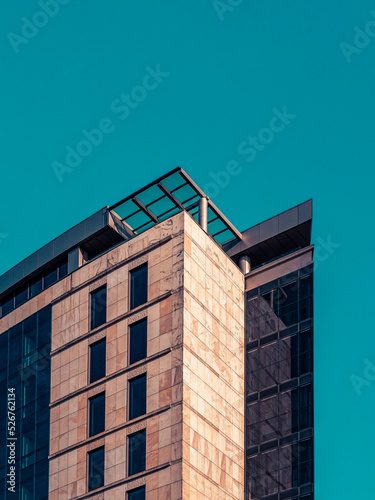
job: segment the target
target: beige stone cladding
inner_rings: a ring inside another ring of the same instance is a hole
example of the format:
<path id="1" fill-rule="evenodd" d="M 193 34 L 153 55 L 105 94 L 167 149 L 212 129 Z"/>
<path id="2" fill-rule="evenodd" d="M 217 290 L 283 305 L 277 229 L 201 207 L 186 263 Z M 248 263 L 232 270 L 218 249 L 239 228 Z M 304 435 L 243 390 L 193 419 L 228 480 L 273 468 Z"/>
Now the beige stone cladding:
<path id="1" fill-rule="evenodd" d="M 146 483 L 147 499 L 159 499 L 181 498 L 182 486 L 182 378 L 183 262 L 184 214 L 177 215 L 88 263 L 68 277 L 69 285 L 53 304 L 52 315 L 51 404 L 50 447 L 50 500 L 81 498 L 125 499 L 125 491 Z M 127 436 L 146 428 L 146 472 L 129 478 L 127 472 Z M 127 414 L 128 380 L 143 373 L 147 375 L 147 414 L 130 421 Z M 147 359 L 131 365 L 128 361 L 128 325 L 147 317 Z M 148 263 L 148 303 L 131 310 L 129 306 L 129 271 L 146 262 Z M 105 486 L 92 494 L 87 491 L 87 452 L 102 446 L 105 450 L 104 468 Z M 88 401 L 91 396 L 105 391 L 105 431 L 93 437 L 88 437 Z M 89 345 L 102 338 L 106 338 L 106 377 L 94 383 L 89 384 Z M 107 323 L 90 331 L 90 293 L 104 284 L 107 288 Z"/>
<path id="2" fill-rule="evenodd" d="M 91 499 L 124 500 L 127 491 L 145 484 L 147 500 L 214 499 L 243 500 L 244 476 L 244 415 L 243 274 L 188 213 L 182 212 L 94 259 L 2 318 L 0 322 L 1 333 L 52 302 L 50 453 L 49 500 Z M 147 375 L 147 414 L 132 420 L 128 419 L 128 380 L 143 373 Z M 127 467 L 128 455 L 127 440 L 129 435 L 146 428 L 146 471 L 129 477 Z M 148 303 L 131 310 L 129 304 L 129 271 L 148 262 Z M 147 358 L 130 366 L 128 357 L 129 325 L 147 317 Z M 104 470 L 104 488 L 88 493 L 87 455 L 90 451 L 105 446 Z M 105 431 L 88 438 L 88 402 L 91 397 L 105 391 Z M 93 383 L 89 382 L 89 345 L 106 338 L 106 377 Z M 105 284 L 107 288 L 107 322 L 96 329 L 90 330 L 90 294 Z"/>
<path id="3" fill-rule="evenodd" d="M 184 263 L 184 327 L 183 350 L 183 500 L 225 499 L 242 500 L 244 496 L 244 302 L 244 278 L 242 273 L 210 237 L 186 214 L 185 218 Z"/>

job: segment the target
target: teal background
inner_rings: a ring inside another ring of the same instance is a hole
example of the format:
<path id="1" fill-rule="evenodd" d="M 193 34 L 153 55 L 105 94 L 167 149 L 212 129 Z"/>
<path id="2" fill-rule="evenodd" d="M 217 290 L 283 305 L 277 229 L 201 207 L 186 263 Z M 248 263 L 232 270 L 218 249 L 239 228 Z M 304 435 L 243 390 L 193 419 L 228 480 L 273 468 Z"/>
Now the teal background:
<path id="1" fill-rule="evenodd" d="M 372 290 L 374 273 L 371 263 L 374 245 L 374 71 L 375 41 L 374 37 L 347 62 L 339 45 L 343 42 L 353 44 L 356 26 L 362 29 L 374 18 L 370 13 L 375 6 L 371 1 L 332 0 L 328 2 L 245 0 L 220 19 L 213 1 L 198 0 L 128 1 L 70 0 L 16 55 L 7 36 L 11 31 L 20 35 L 24 16 L 31 20 L 40 7 L 33 0 L 20 0 L 0 4 L 1 116 L 0 275 L 47 242 L 106 205 L 114 203 L 174 167 L 182 166 L 203 189 L 212 179 L 209 173 L 223 171 L 230 160 L 237 160 L 241 173 L 228 179 L 226 187 L 217 186 L 216 204 L 238 229 L 243 230 L 312 197 L 314 205 L 313 238 L 318 250 L 315 289 L 316 326 L 315 337 L 316 500 L 373 498 L 375 381 L 370 381 L 356 394 L 350 378 L 353 374 L 364 378 L 365 359 L 375 364 Z M 82 129 L 93 129 L 105 117 L 112 119 L 115 129 L 60 183 L 51 166 L 54 161 L 64 162 L 66 145 L 76 146 L 82 138 Z M 157 67 L 170 75 L 123 121 L 111 110 L 112 102 L 141 83 L 148 66 Z M 236 151 L 239 144 L 269 125 L 275 107 L 280 110 L 284 107 L 297 117 L 250 162 Z M 320 245 L 332 239 L 336 247 L 329 253 Z"/>

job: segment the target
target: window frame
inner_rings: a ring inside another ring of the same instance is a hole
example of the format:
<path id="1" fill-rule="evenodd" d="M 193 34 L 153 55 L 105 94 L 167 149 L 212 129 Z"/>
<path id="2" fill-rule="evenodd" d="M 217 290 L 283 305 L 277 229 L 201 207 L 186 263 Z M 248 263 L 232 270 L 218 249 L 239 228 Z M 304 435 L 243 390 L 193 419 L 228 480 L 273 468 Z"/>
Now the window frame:
<path id="1" fill-rule="evenodd" d="M 98 382 L 99 380 L 103 380 L 106 376 L 106 356 L 107 352 L 106 345 L 106 336 L 105 336 L 88 345 L 88 351 L 89 349 L 88 356 L 88 385 Z M 97 345 L 102 342 L 104 342 L 104 365 L 105 363 L 104 372 L 104 376 L 93 381 L 91 381 L 91 370 L 92 366 L 91 359 L 92 352 L 91 350 L 93 347 Z"/>
<path id="2" fill-rule="evenodd" d="M 126 500 L 131 500 L 130 498 L 130 494 L 133 493 L 138 491 L 136 490 L 144 490 L 144 498 L 146 498 L 146 485 L 142 485 L 127 491 L 126 494 Z"/>
<path id="3" fill-rule="evenodd" d="M 128 385 L 127 390 L 128 388 L 127 415 L 127 419 L 129 420 L 133 420 L 141 417 L 147 415 L 147 372 L 143 373 L 129 379 L 128 380 Z M 136 417 L 131 417 L 131 388 L 130 390 L 131 383 L 137 380 L 141 379 L 142 378 L 146 379 L 145 380 L 145 389 L 144 393 L 145 401 L 144 400 L 145 406 L 145 411 L 139 415 L 135 416 Z"/>
<path id="4" fill-rule="evenodd" d="M 146 427 L 142 429 L 140 429 L 140 430 L 130 434 L 127 437 L 127 477 L 131 477 L 135 475 L 140 474 L 147 471 L 147 431 Z M 131 460 L 130 459 L 131 456 L 130 451 L 130 439 L 134 436 L 143 433 L 144 433 L 145 437 L 144 441 L 145 445 L 145 462 L 144 469 L 141 471 L 136 472 L 131 474 L 130 471 Z"/>
<path id="5" fill-rule="evenodd" d="M 105 446 L 103 445 L 88 451 L 87 456 L 86 463 L 87 461 L 86 468 L 87 466 L 86 473 L 87 482 L 86 486 L 87 492 L 90 493 L 95 490 L 104 486 L 105 484 Z M 103 486 L 99 486 L 98 488 L 90 489 L 90 456 L 95 452 L 100 451 L 98 450 L 103 450 Z"/>
<path id="6" fill-rule="evenodd" d="M 94 330 L 101 327 L 107 323 L 107 310 L 108 306 L 107 295 L 107 285 L 106 283 L 90 291 L 89 296 L 89 327 L 90 331 Z M 99 292 L 105 289 L 106 293 L 105 310 L 105 321 L 99 325 L 93 327 L 93 296 L 94 294 Z"/>
<path id="7" fill-rule="evenodd" d="M 133 268 L 129 269 L 129 276 L 128 283 L 129 281 L 128 290 L 129 302 L 128 300 L 129 310 L 137 309 L 135 308 L 140 307 L 148 302 L 149 298 L 148 287 L 149 279 L 148 272 L 149 270 L 148 265 L 148 261 L 145 262 Z M 146 300 L 140 304 L 136 305 L 137 306 L 132 306 L 133 299 L 132 290 L 132 276 L 135 272 L 140 270 L 142 268 L 146 268 Z"/>
<path id="8" fill-rule="evenodd" d="M 87 423 L 87 438 L 89 438 L 94 437 L 103 432 L 105 432 L 106 428 L 106 414 L 105 410 L 106 408 L 106 404 L 105 391 L 103 391 L 99 393 L 92 396 L 88 398 L 87 412 L 88 410 Z M 105 397 L 104 398 L 104 428 L 100 433 L 92 434 L 91 433 L 91 403 L 93 399 L 98 398 L 101 396 Z"/>
<path id="9" fill-rule="evenodd" d="M 143 318 L 130 324 L 128 324 L 128 330 L 127 328 L 128 335 L 128 339 L 127 343 L 128 351 L 127 360 L 129 366 L 147 359 L 148 355 L 148 318 L 147 316 Z M 131 362 L 131 330 L 132 328 L 137 326 L 142 323 L 145 323 L 146 331 L 146 355 L 144 358 L 140 358 L 139 360 Z"/>

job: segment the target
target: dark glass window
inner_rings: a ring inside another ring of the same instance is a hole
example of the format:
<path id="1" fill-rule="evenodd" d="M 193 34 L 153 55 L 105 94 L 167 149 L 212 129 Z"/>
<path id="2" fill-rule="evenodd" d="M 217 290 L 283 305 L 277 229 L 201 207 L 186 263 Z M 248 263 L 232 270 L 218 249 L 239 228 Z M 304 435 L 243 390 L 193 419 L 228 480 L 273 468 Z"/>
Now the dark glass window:
<path id="1" fill-rule="evenodd" d="M 145 500 L 145 486 L 144 486 L 137 488 L 128 492 L 127 500 Z"/>
<path id="2" fill-rule="evenodd" d="M 147 272 L 148 268 L 146 263 L 130 272 L 130 298 L 131 296 L 130 305 L 131 309 L 141 305 L 147 302 Z"/>
<path id="3" fill-rule="evenodd" d="M 130 340 L 129 345 L 130 343 L 129 353 L 130 351 L 129 359 L 129 363 L 132 364 L 147 357 L 147 317 L 141 321 L 130 326 L 129 330 Z"/>
<path id="4" fill-rule="evenodd" d="M 65 260 L 59 262 L 59 279 L 63 279 L 66 275 L 67 277 L 68 265 L 67 259 L 63 259 Z"/>
<path id="5" fill-rule="evenodd" d="M 9 331 L 9 339 L 10 343 L 9 350 L 9 357 L 8 364 L 16 363 L 20 364 L 20 360 L 22 359 L 22 323 L 19 323 L 13 327 Z M 17 372 L 18 374 L 18 369 Z"/>
<path id="6" fill-rule="evenodd" d="M 304 352 L 308 351 L 312 349 L 312 337 L 311 330 L 307 330 L 300 333 L 300 352 Z"/>
<path id="7" fill-rule="evenodd" d="M 312 371 L 313 367 L 312 346 L 312 334 L 311 329 L 300 333 L 300 375 L 307 373 Z"/>
<path id="8" fill-rule="evenodd" d="M 312 443 L 313 442 L 310 440 L 299 442 L 299 462 L 300 474 L 299 481 L 300 479 L 300 484 L 304 484 L 312 481 Z"/>
<path id="9" fill-rule="evenodd" d="M 312 295 L 312 274 L 308 276 L 300 279 L 300 298 L 304 298 L 308 297 Z"/>
<path id="10" fill-rule="evenodd" d="M 24 361 L 23 365 L 27 366 L 36 361 L 36 353 L 35 353 L 37 345 L 37 314 L 35 314 L 25 319 L 23 326 L 23 349 Z"/>
<path id="11" fill-rule="evenodd" d="M 28 300 L 28 286 L 26 285 L 16 290 L 15 295 L 15 307 L 17 307 Z"/>
<path id="12" fill-rule="evenodd" d="M 147 377 L 146 373 L 139 376 L 129 381 L 129 419 L 133 419 L 145 414 L 146 412 L 146 397 Z"/>
<path id="13" fill-rule="evenodd" d="M 277 300 L 279 307 L 279 317 L 287 327 L 298 322 L 298 282 L 293 282 L 278 289 L 278 296 Z"/>
<path id="14" fill-rule="evenodd" d="M 56 282 L 57 280 L 57 266 L 53 266 L 55 267 L 51 268 L 45 272 L 44 277 L 44 288 L 46 288 L 50 286 Z"/>
<path id="15" fill-rule="evenodd" d="M 91 293 L 91 329 L 94 329 L 106 323 L 106 304 L 107 300 L 106 293 L 106 288 L 105 286 L 98 289 Z"/>
<path id="16" fill-rule="evenodd" d="M 101 393 L 89 399 L 89 437 L 93 436 L 102 432 L 105 430 L 105 393 Z"/>
<path id="17" fill-rule="evenodd" d="M 104 485 L 104 446 L 88 453 L 88 459 L 89 463 L 88 470 L 89 475 L 88 482 L 88 490 L 91 491 L 101 487 Z"/>
<path id="18" fill-rule="evenodd" d="M 141 472 L 145 470 L 146 464 L 146 429 L 136 433 L 129 436 L 128 440 L 129 458 L 128 473 L 130 476 Z"/>
<path id="19" fill-rule="evenodd" d="M 312 385 L 308 385 L 300 388 L 300 400 L 299 404 L 300 408 L 300 416 L 299 420 L 300 428 L 301 429 L 307 428 L 312 426 Z"/>
<path id="20" fill-rule="evenodd" d="M 106 376 L 106 339 L 103 339 L 98 342 L 94 344 L 90 345 L 90 383 L 94 382 Z"/>
<path id="21" fill-rule="evenodd" d="M 30 282 L 30 298 L 34 297 L 36 295 L 42 291 L 42 276 L 39 276 Z"/>
<path id="22" fill-rule="evenodd" d="M 11 294 L 9 295 L 3 299 L 2 304 L 2 315 L 4 315 L 13 310 L 14 308 L 14 294 Z"/>
<path id="23" fill-rule="evenodd" d="M 49 347 L 51 340 L 51 330 L 50 326 L 51 322 L 51 307 L 47 307 L 39 311 L 38 316 L 38 346 L 40 354 L 44 357 L 49 356 Z"/>

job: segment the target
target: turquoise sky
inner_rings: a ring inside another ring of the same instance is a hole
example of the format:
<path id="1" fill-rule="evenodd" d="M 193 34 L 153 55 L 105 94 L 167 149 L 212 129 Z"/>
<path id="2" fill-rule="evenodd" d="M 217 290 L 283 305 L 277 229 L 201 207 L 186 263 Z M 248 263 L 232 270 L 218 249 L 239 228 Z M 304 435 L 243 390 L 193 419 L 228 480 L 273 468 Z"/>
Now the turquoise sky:
<path id="1" fill-rule="evenodd" d="M 316 449 L 316 500 L 373 498 L 375 382 L 375 372 L 365 369 L 366 360 L 375 364 L 375 333 L 371 314 L 374 308 L 370 291 L 374 273 L 371 263 L 375 240 L 373 231 L 375 147 L 374 134 L 375 2 L 367 0 L 306 1 L 226 0 L 99 1 L 65 0 L 47 14 L 40 14 L 43 1 L 19 0 L 0 4 L 1 114 L 1 167 L 0 274 L 55 237 L 105 205 L 112 204 L 176 166 L 182 166 L 198 184 L 212 195 L 216 204 L 240 231 L 312 197 L 314 205 L 313 237 L 317 250 L 315 355 Z M 90 136 L 97 146 L 80 142 L 100 125 L 105 133 Z M 85 157 L 70 156 L 66 164 L 67 148 L 78 149 Z M 232 175 L 221 175 L 230 163 Z M 361 385 L 355 392 L 353 374 Z M 277 113 L 290 116 L 276 122 Z M 263 130 L 272 124 L 275 131 Z"/>

